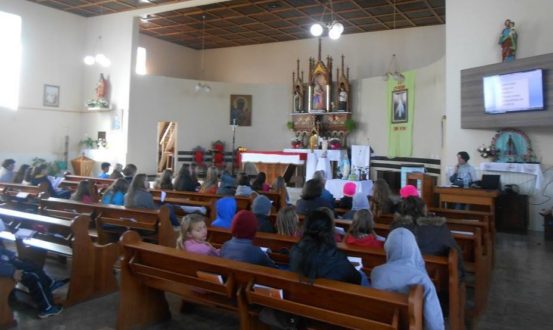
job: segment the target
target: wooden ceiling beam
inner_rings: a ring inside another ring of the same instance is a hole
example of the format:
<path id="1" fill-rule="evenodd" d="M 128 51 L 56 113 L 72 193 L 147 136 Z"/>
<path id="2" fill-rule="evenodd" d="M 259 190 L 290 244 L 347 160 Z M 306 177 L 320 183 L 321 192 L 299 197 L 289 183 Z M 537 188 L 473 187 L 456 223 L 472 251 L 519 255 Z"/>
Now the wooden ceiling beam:
<path id="1" fill-rule="evenodd" d="M 436 10 L 432 7 L 428 1 L 429 0 L 423 0 L 423 1 L 426 5 L 429 11 L 430 10 L 434 16 L 440 23 L 440 24 L 444 24 L 445 23 L 441 16 L 437 14 Z"/>

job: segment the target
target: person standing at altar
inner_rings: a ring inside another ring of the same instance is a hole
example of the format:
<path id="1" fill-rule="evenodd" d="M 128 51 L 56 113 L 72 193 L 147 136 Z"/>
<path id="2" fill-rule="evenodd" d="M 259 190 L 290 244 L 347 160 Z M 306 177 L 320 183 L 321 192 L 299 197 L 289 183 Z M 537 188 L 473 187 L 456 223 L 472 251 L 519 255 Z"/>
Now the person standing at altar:
<path id="1" fill-rule="evenodd" d="M 467 188 L 470 187 L 471 183 L 478 180 L 475 170 L 472 166 L 468 164 L 470 157 L 468 153 L 464 151 L 462 151 L 457 154 L 458 163 L 455 168 L 455 172 L 450 177 L 450 182 L 454 185 Z"/>

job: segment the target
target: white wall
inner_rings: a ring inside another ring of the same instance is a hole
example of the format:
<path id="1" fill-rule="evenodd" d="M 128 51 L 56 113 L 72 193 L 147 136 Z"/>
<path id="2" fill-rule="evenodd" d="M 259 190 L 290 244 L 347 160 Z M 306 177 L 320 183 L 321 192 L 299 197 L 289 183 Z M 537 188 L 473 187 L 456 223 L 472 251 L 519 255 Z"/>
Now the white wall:
<path id="1" fill-rule="evenodd" d="M 441 59 L 445 50 L 444 46 L 445 30 L 444 25 L 434 26 L 344 35 L 337 42 L 325 37 L 322 41 L 322 59 L 329 55 L 334 59 L 334 76 L 341 63 L 341 55 L 345 55 L 345 67 L 350 66 L 350 79 L 359 79 L 382 75 L 387 71 L 392 54 L 397 54 L 399 69 L 403 71 L 424 67 Z M 205 55 L 205 72 L 201 77 L 206 80 L 245 83 L 282 83 L 291 84 L 292 74 L 296 68 L 296 60 L 300 58 L 300 70 L 304 70 L 305 80 L 308 75 L 308 57 L 317 57 L 318 49 L 318 42 L 316 38 L 301 40 L 237 47 L 206 50 Z"/>
<path id="2" fill-rule="evenodd" d="M 441 152 L 441 119 L 445 95 L 444 77 L 445 64 L 443 59 L 415 71 L 415 113 L 413 131 L 413 157 L 430 158 L 437 159 Z M 353 100 L 357 103 L 354 112 L 354 118 L 358 123 L 358 128 L 349 138 L 352 144 L 365 144 L 369 143 L 377 155 L 386 156 L 388 148 L 388 126 L 389 120 L 386 108 L 387 95 L 386 82 L 380 76 L 361 80 L 360 86 L 356 90 Z"/>
<path id="3" fill-rule="evenodd" d="M 286 126 L 288 118 L 288 110 L 280 106 L 290 104 L 289 85 L 266 85 L 209 83 L 212 88 L 210 93 L 194 93 L 194 87 L 197 81 L 156 76 L 136 76 L 133 80 L 131 95 L 131 112 L 129 128 L 128 162 L 137 163 L 141 172 L 156 173 L 157 135 L 157 125 L 159 121 L 174 121 L 178 123 L 176 150 L 190 150 L 198 145 L 208 149 L 215 140 L 226 141 L 226 150 L 231 150 L 232 132 L 230 124 L 230 94 L 252 94 L 252 127 L 238 127 L 236 133 L 236 146 L 245 145 L 251 150 L 279 150 L 288 145 L 289 135 Z"/>
<path id="4" fill-rule="evenodd" d="M 64 143 L 64 135 L 70 135 L 70 159 L 76 155 L 80 132 L 79 112 L 82 108 L 82 91 L 83 67 L 82 62 L 85 34 L 85 18 L 26 1 L 14 0 L 2 0 L 0 4 L 0 10 L 22 16 L 22 59 L 19 110 L 15 112 L 0 110 L 0 158 L 15 158 L 19 163 L 28 162 L 37 155 L 50 161 L 63 159 Z M 60 108 L 43 107 L 43 84 L 60 85 Z"/>
<path id="5" fill-rule="evenodd" d="M 139 34 L 139 46 L 147 49 L 147 59 L 146 68 L 147 74 L 152 75 L 192 79 L 197 79 L 201 69 L 200 65 L 201 63 L 200 58 L 201 52 L 196 50 L 158 39 L 149 36 L 144 34 Z"/>
<path id="6" fill-rule="evenodd" d="M 553 0 L 528 0 L 524 1 L 508 0 L 494 0 L 486 1 L 470 0 L 460 1 L 448 0 L 446 4 L 446 66 L 446 103 L 447 123 L 446 146 L 444 153 L 445 164 L 455 164 L 455 154 L 462 149 L 471 153 L 473 165 L 477 166 L 482 160 L 475 149 L 482 144 L 489 144 L 495 133 L 493 129 L 485 130 L 460 129 L 460 70 L 500 62 L 501 58 L 501 49 L 497 42 L 505 19 L 509 18 L 515 21 L 519 37 L 517 57 L 522 58 L 553 52 L 553 42 L 549 31 L 551 11 L 553 13 Z M 529 135 L 538 158 L 542 160 L 542 169 L 548 169 L 553 163 L 553 153 L 549 152 L 553 137 L 553 133 L 550 129 L 527 128 L 523 130 Z M 551 200 L 542 195 L 551 195 L 552 191 L 548 190 L 539 192 L 531 199 L 532 209 L 530 228 L 536 230 L 542 230 L 541 218 L 536 212 L 541 208 L 553 204 Z"/>
<path id="7" fill-rule="evenodd" d="M 85 113 L 81 117 L 81 131 L 82 137 L 91 137 L 96 140 L 98 131 L 105 131 L 107 134 L 108 150 L 101 156 L 109 159 L 94 159 L 99 162 L 106 161 L 125 163 L 127 144 L 127 136 L 131 74 L 134 72 L 133 59 L 135 55 L 138 35 L 135 20 L 131 15 L 119 15 L 115 14 L 86 19 L 86 53 L 94 53 L 96 49 L 103 52 L 111 61 L 111 66 L 104 68 L 97 65 L 91 66 L 85 66 L 84 77 L 82 83 L 84 94 L 83 102 L 95 97 L 95 89 L 101 73 L 109 80 L 109 98 L 112 112 L 89 112 L 84 108 Z M 112 122 L 116 116 L 120 116 L 122 121 L 122 129 L 112 130 Z M 101 43 L 98 43 L 98 36 L 102 36 Z"/>

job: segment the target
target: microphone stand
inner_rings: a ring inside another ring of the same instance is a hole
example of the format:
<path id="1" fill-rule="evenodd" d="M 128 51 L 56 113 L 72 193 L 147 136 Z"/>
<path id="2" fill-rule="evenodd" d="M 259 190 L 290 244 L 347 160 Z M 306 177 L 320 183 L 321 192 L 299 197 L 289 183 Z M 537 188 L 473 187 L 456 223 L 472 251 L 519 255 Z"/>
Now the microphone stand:
<path id="1" fill-rule="evenodd" d="M 233 119 L 232 130 L 233 134 L 232 139 L 232 150 L 231 171 L 231 175 L 234 176 L 235 164 L 235 134 L 237 125 L 236 124 L 236 118 Z"/>

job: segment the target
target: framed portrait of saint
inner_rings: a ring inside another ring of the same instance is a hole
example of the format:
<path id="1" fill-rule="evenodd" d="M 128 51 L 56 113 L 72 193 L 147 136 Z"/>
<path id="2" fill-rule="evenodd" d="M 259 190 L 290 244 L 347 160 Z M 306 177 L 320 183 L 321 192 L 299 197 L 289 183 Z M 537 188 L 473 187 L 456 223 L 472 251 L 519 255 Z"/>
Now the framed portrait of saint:
<path id="1" fill-rule="evenodd" d="M 251 126 L 252 108 L 252 95 L 230 95 L 230 125 L 247 126 Z"/>
<path id="2" fill-rule="evenodd" d="M 44 106 L 53 107 L 59 107 L 59 105 L 60 87 L 58 86 L 46 84 L 44 85 L 43 104 Z"/>
<path id="3" fill-rule="evenodd" d="M 392 92 L 392 110 L 391 123 L 404 123 L 408 121 L 408 92 L 405 88 L 405 90 L 397 90 Z"/>

